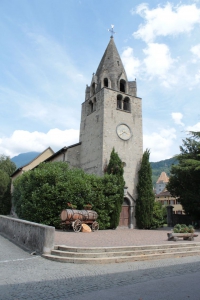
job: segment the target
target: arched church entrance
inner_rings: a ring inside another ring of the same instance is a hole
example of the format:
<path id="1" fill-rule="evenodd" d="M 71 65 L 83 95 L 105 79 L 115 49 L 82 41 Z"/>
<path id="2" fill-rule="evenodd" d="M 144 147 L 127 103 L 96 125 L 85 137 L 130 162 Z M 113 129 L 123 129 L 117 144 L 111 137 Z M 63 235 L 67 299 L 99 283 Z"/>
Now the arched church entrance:
<path id="1" fill-rule="evenodd" d="M 129 200 L 126 198 L 124 198 L 124 202 L 123 202 L 121 211 L 120 216 L 119 226 L 124 227 L 129 227 L 130 223 L 130 207 Z"/>

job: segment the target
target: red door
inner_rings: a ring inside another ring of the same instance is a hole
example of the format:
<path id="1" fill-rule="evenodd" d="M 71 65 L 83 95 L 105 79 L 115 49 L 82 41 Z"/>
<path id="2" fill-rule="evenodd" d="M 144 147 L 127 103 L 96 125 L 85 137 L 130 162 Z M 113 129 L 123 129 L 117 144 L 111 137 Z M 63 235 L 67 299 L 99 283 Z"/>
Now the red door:
<path id="1" fill-rule="evenodd" d="M 120 226 L 124 226 L 128 227 L 129 225 L 129 206 L 125 205 L 123 205 L 122 208 L 120 215 L 119 227 Z"/>

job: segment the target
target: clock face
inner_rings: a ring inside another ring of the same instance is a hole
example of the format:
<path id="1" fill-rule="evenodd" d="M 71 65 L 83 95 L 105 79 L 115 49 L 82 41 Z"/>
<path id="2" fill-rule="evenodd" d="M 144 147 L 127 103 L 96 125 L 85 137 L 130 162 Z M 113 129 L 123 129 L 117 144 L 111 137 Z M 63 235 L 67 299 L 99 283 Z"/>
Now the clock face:
<path id="1" fill-rule="evenodd" d="M 123 140 L 129 140 L 132 134 L 131 135 L 131 131 L 128 125 L 124 124 L 119 124 L 117 127 L 117 135 Z"/>

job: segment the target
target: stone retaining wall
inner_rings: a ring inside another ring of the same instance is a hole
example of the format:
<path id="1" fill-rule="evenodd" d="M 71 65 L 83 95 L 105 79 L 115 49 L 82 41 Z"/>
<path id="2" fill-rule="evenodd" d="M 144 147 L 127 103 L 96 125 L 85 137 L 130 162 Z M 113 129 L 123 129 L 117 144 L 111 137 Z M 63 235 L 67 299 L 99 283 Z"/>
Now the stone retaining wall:
<path id="1" fill-rule="evenodd" d="M 11 241 L 24 248 L 28 250 L 35 251 L 41 253 L 49 253 L 54 246 L 54 242 L 55 228 L 51 226 L 48 226 L 23 220 L 9 217 L 0 215 L 0 233 L 11 240 Z"/>

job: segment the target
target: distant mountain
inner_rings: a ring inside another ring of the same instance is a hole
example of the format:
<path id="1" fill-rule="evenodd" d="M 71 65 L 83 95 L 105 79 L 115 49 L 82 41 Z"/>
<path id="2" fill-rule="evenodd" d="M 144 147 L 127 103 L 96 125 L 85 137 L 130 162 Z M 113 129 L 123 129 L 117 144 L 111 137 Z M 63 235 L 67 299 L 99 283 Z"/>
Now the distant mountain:
<path id="1" fill-rule="evenodd" d="M 150 162 L 152 169 L 152 179 L 154 187 L 158 178 L 163 170 L 169 177 L 170 173 L 170 169 L 172 164 L 177 164 L 177 162 L 174 158 L 170 158 L 170 159 L 163 160 L 158 162 Z M 22 153 L 10 159 L 16 164 L 17 168 L 18 168 L 27 164 L 40 154 L 39 152 L 29 152 L 25 153 Z"/>
<path id="2" fill-rule="evenodd" d="M 16 164 L 17 168 L 18 168 L 27 164 L 35 158 L 41 153 L 39 152 L 28 152 L 26 153 L 22 153 L 17 156 L 14 156 L 14 157 L 10 159 Z"/>
<path id="3" fill-rule="evenodd" d="M 176 164 L 178 163 L 176 159 L 175 158 L 172 158 L 164 160 L 157 162 L 150 162 L 152 169 L 152 179 L 154 187 L 157 180 L 161 173 L 161 172 L 165 172 L 169 177 L 170 175 L 170 169 L 172 164 Z"/>

